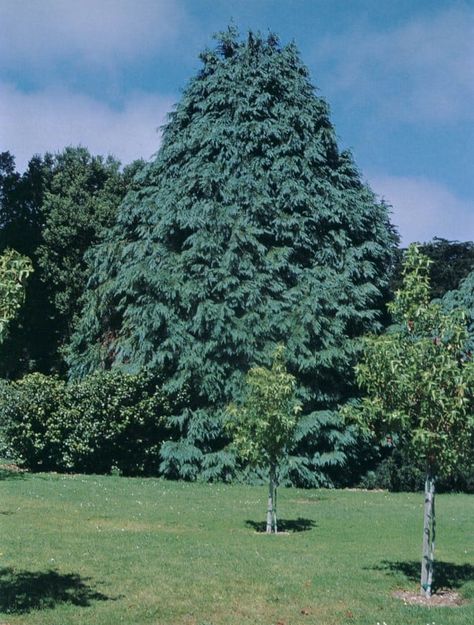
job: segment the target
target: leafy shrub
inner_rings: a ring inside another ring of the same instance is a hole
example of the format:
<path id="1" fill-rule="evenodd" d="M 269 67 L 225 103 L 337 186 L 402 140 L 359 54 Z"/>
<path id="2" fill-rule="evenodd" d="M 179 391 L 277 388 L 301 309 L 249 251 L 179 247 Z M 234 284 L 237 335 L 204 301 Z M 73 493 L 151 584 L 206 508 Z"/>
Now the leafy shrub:
<path id="1" fill-rule="evenodd" d="M 127 475 L 156 473 L 158 469 L 160 445 L 167 434 L 166 418 L 170 415 L 171 401 L 160 389 L 156 381 L 145 375 L 129 375 L 118 372 L 99 372 L 79 382 L 66 383 L 55 377 L 36 374 L 28 375 L 21 380 L 0 386 L 0 420 L 4 439 L 11 453 L 19 463 L 31 469 L 92 472 L 102 473 L 116 470 Z"/>
<path id="2" fill-rule="evenodd" d="M 371 489 L 380 488 L 396 492 L 411 492 L 423 490 L 425 474 L 424 469 L 409 452 L 407 448 L 395 448 L 390 455 L 382 460 L 374 470 L 368 472 L 360 482 L 360 486 Z"/>
<path id="3" fill-rule="evenodd" d="M 61 453 L 62 437 L 57 425 L 57 415 L 63 404 L 65 392 L 65 382 L 54 376 L 46 376 L 35 372 L 16 382 L 2 384 L 0 391 L 0 421 L 2 428 L 3 447 L 12 452 L 18 462 L 34 470 L 43 469 L 48 470 L 57 468 L 57 461 Z"/>
<path id="4" fill-rule="evenodd" d="M 153 473 L 157 472 L 160 445 L 165 435 L 164 418 L 171 411 L 168 399 L 153 380 L 145 375 L 134 376 L 121 373 L 102 372 L 91 375 L 80 382 L 68 384 L 64 406 L 59 416 L 65 433 L 63 454 L 61 460 L 61 469 L 102 473 L 116 470 L 126 475 Z"/>

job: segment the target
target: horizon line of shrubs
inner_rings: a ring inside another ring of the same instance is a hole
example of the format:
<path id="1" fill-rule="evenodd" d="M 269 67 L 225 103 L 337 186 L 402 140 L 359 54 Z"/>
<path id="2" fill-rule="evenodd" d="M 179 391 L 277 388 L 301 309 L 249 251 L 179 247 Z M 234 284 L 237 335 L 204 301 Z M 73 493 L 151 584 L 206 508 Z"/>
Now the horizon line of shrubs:
<path id="1" fill-rule="evenodd" d="M 163 390 L 163 381 L 146 373 L 129 374 L 118 371 L 100 371 L 81 380 L 68 382 L 58 377 L 34 373 L 16 381 L 0 381 L 0 456 L 7 457 L 28 470 L 106 474 L 115 473 L 128 476 L 160 476 L 173 479 L 259 483 L 267 477 L 244 466 L 231 448 L 218 414 L 211 429 L 201 436 L 201 445 L 192 445 L 181 439 L 182 427 L 177 416 L 189 400 L 184 390 L 172 396 Z M 291 458 L 280 479 L 283 484 L 302 487 L 306 486 L 383 488 L 394 491 L 414 491 L 423 489 L 424 467 L 418 465 L 403 442 L 392 447 L 378 448 L 355 441 L 346 456 L 345 467 L 316 477 L 313 484 L 299 478 L 298 472 L 291 471 Z M 474 492 L 474 474 L 468 470 L 438 484 L 438 490 Z"/>

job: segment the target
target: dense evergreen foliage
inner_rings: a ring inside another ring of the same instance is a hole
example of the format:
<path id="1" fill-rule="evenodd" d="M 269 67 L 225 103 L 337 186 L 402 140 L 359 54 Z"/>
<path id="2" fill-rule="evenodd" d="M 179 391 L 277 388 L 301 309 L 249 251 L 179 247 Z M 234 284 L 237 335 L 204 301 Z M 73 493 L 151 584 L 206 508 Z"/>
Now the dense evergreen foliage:
<path id="1" fill-rule="evenodd" d="M 13 247 L 33 259 L 35 273 L 28 287 L 27 303 L 0 355 L 0 370 L 4 376 L 15 377 L 33 370 L 46 372 L 64 370 L 61 348 L 69 339 L 74 318 L 79 309 L 79 302 L 87 281 L 86 266 L 83 258 L 86 251 L 100 240 L 102 231 L 114 224 L 117 208 L 130 184 L 134 173 L 142 164 L 140 160 L 121 171 L 119 162 L 110 157 L 92 156 L 86 148 L 69 147 L 59 154 L 32 158 L 24 175 L 16 173 L 13 158 L 9 153 L 4 153 L 0 162 L 1 205 L 0 248 Z"/>
<path id="2" fill-rule="evenodd" d="M 442 301 L 443 306 L 448 310 L 452 310 L 459 309 L 464 310 L 467 316 L 468 330 L 470 338 L 469 347 L 472 353 L 474 353 L 474 270 L 463 280 L 461 282 L 458 289 L 447 292 Z"/>
<path id="3" fill-rule="evenodd" d="M 86 148 L 66 148 L 59 154 L 32 157 L 24 174 L 17 173 L 11 153 L 0 153 L 0 255 L 9 247 L 32 259 L 34 271 L 26 283 L 26 296 L 0 349 L 0 378 L 18 378 L 30 372 L 66 374 L 66 353 L 75 387 L 58 378 L 28 377 L 14 397 L 41 421 L 34 403 L 49 413 L 58 388 L 69 397 L 69 407 L 55 412 L 68 428 L 81 410 L 85 416 L 83 431 L 77 430 L 78 447 L 85 454 L 56 467 L 111 470 L 110 453 L 101 465 L 101 444 L 86 438 L 95 428 L 114 438 L 130 413 L 141 415 L 141 400 L 131 387 L 126 412 L 114 411 L 118 430 L 109 430 L 107 398 L 101 391 L 102 377 L 88 374 L 111 368 L 139 374 L 148 369 L 167 393 L 184 392 L 188 401 L 176 403 L 156 432 L 152 471 L 171 478 L 218 480 L 268 480 L 265 471 L 246 466 L 229 446 L 231 429 L 224 428 L 229 402 L 242 400 L 245 376 L 252 367 L 269 367 L 276 344 L 285 343 L 289 371 L 296 379 L 297 396 L 304 409 L 280 472 L 281 482 L 309 486 L 351 485 L 383 459 L 378 469 L 365 477 L 367 485 L 413 488 L 424 468 L 400 439 L 393 454 L 341 420 L 335 408 L 356 392 L 351 368 L 360 350 L 360 337 L 388 323 L 384 301 L 402 285 L 402 254 L 385 207 L 362 181 L 349 152 L 339 150 L 326 103 L 317 96 L 294 45 L 281 46 L 276 37 L 250 33 L 243 42 L 231 28 L 218 36 L 217 47 L 200 55 L 204 66 L 188 85 L 164 129 L 163 144 L 153 163 L 138 161 L 122 170 L 117 159 L 91 155 Z M 474 243 L 436 238 L 419 249 L 430 258 L 431 294 L 448 310 L 463 308 L 468 316 L 472 353 L 474 349 Z M 445 485 L 471 489 L 474 472 L 464 468 Z M 103 377 L 104 393 L 113 395 L 122 378 Z"/>
<path id="4" fill-rule="evenodd" d="M 316 95 L 294 45 L 282 47 L 273 35 L 266 39 L 251 33 L 242 43 L 232 30 L 219 36 L 217 50 L 202 53 L 203 68 L 190 82 L 164 130 L 163 144 L 156 158 L 136 178 L 137 188 L 128 194 L 119 212 L 117 225 L 93 256 L 92 289 L 73 343 L 70 360 L 72 376 L 82 376 L 97 368 L 113 366 L 135 371 L 143 366 L 166 371 L 170 388 L 189 386 L 195 409 L 204 409 L 207 415 L 239 395 L 244 374 L 253 365 L 268 365 L 276 343 L 285 343 L 289 369 L 297 378 L 299 395 L 307 415 L 335 406 L 351 392 L 350 366 L 357 350 L 357 336 L 376 329 L 396 237 L 387 217 L 387 209 L 362 182 L 349 152 L 339 151 L 326 103 Z"/>

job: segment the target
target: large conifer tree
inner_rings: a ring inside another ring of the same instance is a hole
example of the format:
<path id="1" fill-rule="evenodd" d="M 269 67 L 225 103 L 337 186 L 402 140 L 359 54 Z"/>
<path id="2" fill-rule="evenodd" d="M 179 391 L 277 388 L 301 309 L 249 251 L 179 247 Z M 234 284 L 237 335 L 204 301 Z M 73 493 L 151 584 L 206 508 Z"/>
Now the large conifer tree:
<path id="1" fill-rule="evenodd" d="M 362 181 L 349 152 L 339 150 L 326 103 L 316 94 L 294 44 L 282 47 L 276 37 L 251 33 L 241 42 L 232 28 L 219 36 L 217 49 L 202 53 L 203 68 L 189 83 L 164 129 L 162 145 L 155 159 L 136 178 L 137 188 L 128 194 L 119 212 L 117 224 L 91 259 L 93 270 L 90 294 L 73 342 L 70 359 L 72 376 L 80 376 L 99 367 L 156 368 L 167 370 L 170 387 L 189 387 L 195 408 L 209 413 L 238 393 L 244 374 L 253 365 L 268 365 L 277 342 L 285 343 L 288 366 L 296 378 L 306 414 L 333 407 L 347 396 L 352 383 L 350 372 L 359 336 L 376 329 L 396 237 L 385 207 Z"/>

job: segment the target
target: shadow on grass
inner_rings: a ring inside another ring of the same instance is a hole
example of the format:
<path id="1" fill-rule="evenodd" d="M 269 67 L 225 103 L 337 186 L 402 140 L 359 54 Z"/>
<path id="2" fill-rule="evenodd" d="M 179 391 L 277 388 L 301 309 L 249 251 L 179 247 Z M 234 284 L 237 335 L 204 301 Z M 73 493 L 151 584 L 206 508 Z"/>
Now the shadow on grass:
<path id="1" fill-rule="evenodd" d="M 0 572 L 0 611 L 6 613 L 27 613 L 33 610 L 37 610 L 54 608 L 57 603 L 68 603 L 78 606 L 85 607 L 90 606 L 93 601 L 105 601 L 111 598 L 93 589 L 86 583 L 90 578 L 82 578 L 76 573 L 64 574 L 51 570 L 41 572 L 19 571 L 12 568 L 2 568 Z"/>
<path id="2" fill-rule="evenodd" d="M 445 588 L 453 589 L 458 588 L 467 582 L 474 580 L 474 566 L 467 564 L 457 564 L 439 561 L 434 564 L 433 586 L 434 590 Z M 390 573 L 402 573 L 408 580 L 419 583 L 421 574 L 421 560 L 419 561 L 384 561 L 378 566 L 374 567 L 375 570 L 381 570 Z"/>
<path id="3" fill-rule="evenodd" d="M 292 533 L 308 531 L 316 527 L 315 522 L 311 519 L 299 517 L 293 520 L 281 519 L 278 520 L 278 532 L 290 532 Z M 266 522 L 259 522 L 251 520 L 246 520 L 246 525 L 251 528 L 260 533 L 266 532 Z"/>

